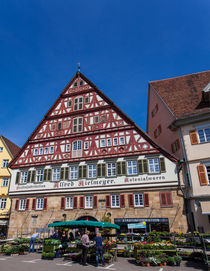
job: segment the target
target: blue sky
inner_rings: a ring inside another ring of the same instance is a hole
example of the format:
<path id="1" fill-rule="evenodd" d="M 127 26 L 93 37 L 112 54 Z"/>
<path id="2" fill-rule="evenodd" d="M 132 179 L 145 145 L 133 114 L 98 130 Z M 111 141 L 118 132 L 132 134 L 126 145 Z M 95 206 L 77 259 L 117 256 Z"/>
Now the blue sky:
<path id="1" fill-rule="evenodd" d="M 69 0 L 18 0 L 0 0 L 0 107 L 0 133 L 7 137 L 15 143 L 22 146 L 41 120 L 66 85 L 74 75 L 77 69 L 77 62 L 81 62 L 81 71 L 118 106 L 144 130 L 146 129 L 148 82 L 156 80 L 209 70 L 210 56 L 210 23 L 209 19 L 210 5 L 210 0 L 178 0 L 174 1 L 166 0 L 129 0 L 79 0 L 75 1 Z"/>

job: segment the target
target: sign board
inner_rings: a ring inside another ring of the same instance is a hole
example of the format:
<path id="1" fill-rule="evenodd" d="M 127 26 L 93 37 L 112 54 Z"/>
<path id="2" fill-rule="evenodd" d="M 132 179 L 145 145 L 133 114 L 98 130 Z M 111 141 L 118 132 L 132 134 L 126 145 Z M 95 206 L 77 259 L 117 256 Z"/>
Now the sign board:
<path id="1" fill-rule="evenodd" d="M 146 226 L 146 222 L 142 222 L 140 223 L 134 224 L 130 224 L 126 225 L 128 226 L 128 229 L 137 229 L 144 228 L 145 230 Z"/>

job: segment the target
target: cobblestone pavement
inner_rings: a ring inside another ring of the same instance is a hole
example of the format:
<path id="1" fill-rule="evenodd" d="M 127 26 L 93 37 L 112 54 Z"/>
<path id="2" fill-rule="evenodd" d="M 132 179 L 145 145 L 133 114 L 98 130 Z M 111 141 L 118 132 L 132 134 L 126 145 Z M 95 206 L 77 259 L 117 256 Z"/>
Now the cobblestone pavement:
<path id="1" fill-rule="evenodd" d="M 134 271 L 138 270 L 147 271 L 170 271 L 175 270 L 180 271 L 186 271 L 207 270 L 207 268 L 204 264 L 197 262 L 189 262 L 183 261 L 181 266 L 176 266 L 172 267 L 168 266 L 164 267 L 144 267 L 136 265 L 134 260 L 132 259 L 118 257 L 118 261 L 108 264 L 104 267 L 100 266 L 96 267 L 90 264 L 87 266 L 82 266 L 78 263 L 67 260 L 63 260 L 63 258 L 59 258 L 52 260 L 42 260 L 40 254 L 34 253 L 24 255 L 16 255 L 8 256 L 0 255 L 0 271 L 42 271 L 46 270 L 55 271 L 71 271 L 69 270 L 77 271 L 81 271 L 98 270 L 96 269 L 103 271 L 103 269 L 106 271 Z"/>

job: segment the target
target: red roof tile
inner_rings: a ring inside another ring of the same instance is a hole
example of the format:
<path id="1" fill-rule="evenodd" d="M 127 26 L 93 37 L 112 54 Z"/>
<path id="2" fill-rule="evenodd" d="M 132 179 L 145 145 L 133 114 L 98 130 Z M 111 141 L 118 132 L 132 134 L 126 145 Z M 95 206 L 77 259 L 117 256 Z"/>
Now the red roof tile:
<path id="1" fill-rule="evenodd" d="M 201 103 L 202 97 L 202 91 L 207 85 L 210 81 L 210 71 L 207 71 L 178 77 L 162 80 L 150 82 L 150 84 L 156 90 L 166 103 L 175 116 L 178 118 L 191 115 L 195 115 L 207 112 L 210 112 L 210 104 L 205 105 Z"/>
<path id="2" fill-rule="evenodd" d="M 13 157 L 15 157 L 15 156 L 20 150 L 20 148 L 15 144 L 5 137 L 3 136 L 1 136 L 4 142 L 9 150 Z"/>

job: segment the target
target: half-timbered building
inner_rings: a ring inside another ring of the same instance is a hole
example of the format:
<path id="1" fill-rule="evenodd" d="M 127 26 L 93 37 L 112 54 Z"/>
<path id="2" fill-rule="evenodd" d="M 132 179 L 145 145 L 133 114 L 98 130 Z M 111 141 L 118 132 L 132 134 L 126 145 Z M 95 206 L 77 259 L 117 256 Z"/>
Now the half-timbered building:
<path id="1" fill-rule="evenodd" d="M 185 231 L 187 226 L 183 208 L 183 199 L 179 189 L 179 185 L 176 170 L 176 159 L 161 148 L 126 115 L 101 91 L 81 73 L 77 72 L 39 124 L 10 165 L 13 170 L 10 191 L 12 202 L 9 231 L 9 237 L 15 236 L 19 233 L 30 233 L 36 228 L 44 228 L 47 224 L 55 221 L 83 219 L 101 220 L 106 215 L 110 216 L 112 221 L 121 225 L 124 231 L 128 231 L 127 224 L 140 221 L 146 221 L 148 229 Z"/>

